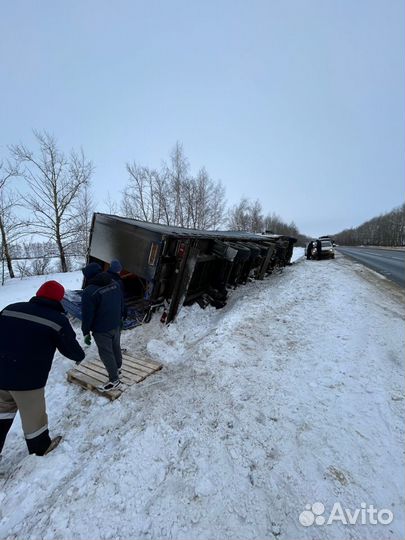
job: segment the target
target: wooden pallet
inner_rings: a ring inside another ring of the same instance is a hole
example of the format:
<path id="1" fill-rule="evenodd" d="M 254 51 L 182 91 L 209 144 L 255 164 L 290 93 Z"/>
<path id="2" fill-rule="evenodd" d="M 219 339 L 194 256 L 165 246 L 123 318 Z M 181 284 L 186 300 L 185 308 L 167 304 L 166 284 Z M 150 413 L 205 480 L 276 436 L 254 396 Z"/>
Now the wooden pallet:
<path id="1" fill-rule="evenodd" d="M 84 388 L 90 390 L 111 400 L 118 398 L 127 387 L 140 382 L 153 373 L 163 368 L 162 365 L 150 359 L 142 358 L 136 358 L 126 352 L 122 352 L 123 359 L 121 380 L 124 384 L 124 387 L 105 392 L 98 391 L 98 387 L 108 381 L 108 377 L 106 369 L 99 359 L 89 360 L 85 360 L 79 365 L 67 372 L 67 380 Z"/>

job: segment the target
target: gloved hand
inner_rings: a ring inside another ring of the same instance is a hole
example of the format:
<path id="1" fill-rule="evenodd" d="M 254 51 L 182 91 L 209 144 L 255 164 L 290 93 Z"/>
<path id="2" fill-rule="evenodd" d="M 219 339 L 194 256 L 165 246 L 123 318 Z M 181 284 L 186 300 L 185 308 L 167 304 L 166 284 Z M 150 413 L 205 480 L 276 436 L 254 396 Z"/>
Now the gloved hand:
<path id="1" fill-rule="evenodd" d="M 89 346 L 91 343 L 91 336 L 92 335 L 88 334 L 84 337 L 84 343 Z"/>
<path id="2" fill-rule="evenodd" d="M 121 319 L 120 326 L 120 331 L 122 331 L 124 326 L 124 321 L 125 320 Z"/>

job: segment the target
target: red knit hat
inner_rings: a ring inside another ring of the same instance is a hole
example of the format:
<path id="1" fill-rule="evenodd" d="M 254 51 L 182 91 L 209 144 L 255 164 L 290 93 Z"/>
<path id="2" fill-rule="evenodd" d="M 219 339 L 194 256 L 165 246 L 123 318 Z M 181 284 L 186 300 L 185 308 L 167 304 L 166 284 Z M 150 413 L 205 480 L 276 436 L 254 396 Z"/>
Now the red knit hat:
<path id="1" fill-rule="evenodd" d="M 36 294 L 37 297 L 42 297 L 47 299 L 54 300 L 59 302 L 63 299 L 65 291 L 64 287 L 56 281 L 52 280 L 48 281 L 41 285 Z"/>

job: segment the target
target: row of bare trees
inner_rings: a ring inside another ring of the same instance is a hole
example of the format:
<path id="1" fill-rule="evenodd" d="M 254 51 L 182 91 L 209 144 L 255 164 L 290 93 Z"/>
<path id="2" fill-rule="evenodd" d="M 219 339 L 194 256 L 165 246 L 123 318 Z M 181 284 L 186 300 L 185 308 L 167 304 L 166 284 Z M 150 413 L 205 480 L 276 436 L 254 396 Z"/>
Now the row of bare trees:
<path id="1" fill-rule="evenodd" d="M 386 246 L 405 246 L 405 203 L 403 205 L 389 212 L 369 220 L 357 227 L 344 230 L 334 236 L 335 241 L 344 245 L 363 245 Z"/>
<path id="2" fill-rule="evenodd" d="M 224 222 L 225 200 L 225 191 L 221 182 L 212 180 L 204 166 L 199 170 L 196 176 L 191 175 L 189 162 L 184 153 L 182 146 L 178 141 L 171 153 L 169 163 L 163 163 L 159 169 L 153 169 L 133 162 L 126 165 L 129 178 L 122 197 L 121 210 L 124 215 L 145 221 L 190 228 L 205 229 L 216 229 Z"/>
<path id="3" fill-rule="evenodd" d="M 93 165 L 85 156 L 83 151 L 72 151 L 67 155 L 58 148 L 55 138 L 48 133 L 34 132 L 37 147 L 35 151 L 22 144 L 9 146 L 9 157 L 7 161 L 0 164 L 0 226 L 2 258 L 5 259 L 10 277 L 14 277 L 11 249 L 23 236 L 36 235 L 47 239 L 56 245 L 62 273 L 68 271 L 68 253 L 83 253 L 88 239 L 89 220 L 93 210 L 90 192 L 90 182 L 93 171 Z"/>
<path id="4" fill-rule="evenodd" d="M 231 208 L 228 213 L 228 225 L 231 230 L 248 231 L 259 233 L 265 231 L 276 234 L 282 234 L 296 237 L 300 235 L 298 228 L 294 222 L 286 224 L 276 213 L 264 215 L 262 206 L 259 200 L 253 202 L 248 199 L 243 197 L 239 203 Z"/>
<path id="5" fill-rule="evenodd" d="M 58 250 L 56 244 L 51 241 L 45 241 L 35 240 L 26 235 L 21 241 L 10 246 L 10 252 L 13 260 L 20 259 L 32 259 L 45 257 L 52 258 L 58 257 Z"/>
<path id="6" fill-rule="evenodd" d="M 124 215 L 146 221 L 190 228 L 207 229 L 215 229 L 226 227 L 235 230 L 254 232 L 261 232 L 268 230 L 276 234 L 299 235 L 298 229 L 294 222 L 287 224 L 276 213 L 264 215 L 261 203 L 257 200 L 253 202 L 245 197 L 236 205 L 226 210 L 225 190 L 220 181 L 213 181 L 204 167 L 199 170 L 196 176 L 191 175 L 189 162 L 184 153 L 183 146 L 178 141 L 170 154 L 169 164 L 165 163 L 157 170 L 135 163 L 127 163 L 128 180 L 121 202 L 121 210 Z M 110 210 L 118 209 L 109 202 Z"/>

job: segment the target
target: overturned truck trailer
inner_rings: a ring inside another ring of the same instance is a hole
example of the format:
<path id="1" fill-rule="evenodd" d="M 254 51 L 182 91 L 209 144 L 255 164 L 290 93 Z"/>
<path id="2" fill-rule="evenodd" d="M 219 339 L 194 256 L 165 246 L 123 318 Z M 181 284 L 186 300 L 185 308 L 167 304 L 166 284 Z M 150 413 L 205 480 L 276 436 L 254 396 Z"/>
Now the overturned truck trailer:
<path id="1" fill-rule="evenodd" d="M 96 213 L 93 218 L 90 236 L 88 262 L 97 262 L 106 270 L 111 259 L 119 259 L 123 267 L 121 274 L 124 285 L 126 304 L 147 322 L 155 310 L 163 305 L 165 309 L 163 318 L 167 323 L 173 320 L 181 306 L 196 302 L 202 307 L 211 304 L 218 308 L 225 305 L 229 289 L 247 281 L 251 277 L 259 279 L 290 262 L 295 238 L 277 235 L 264 235 L 234 231 L 207 231 L 155 224 L 107 214 Z"/>

